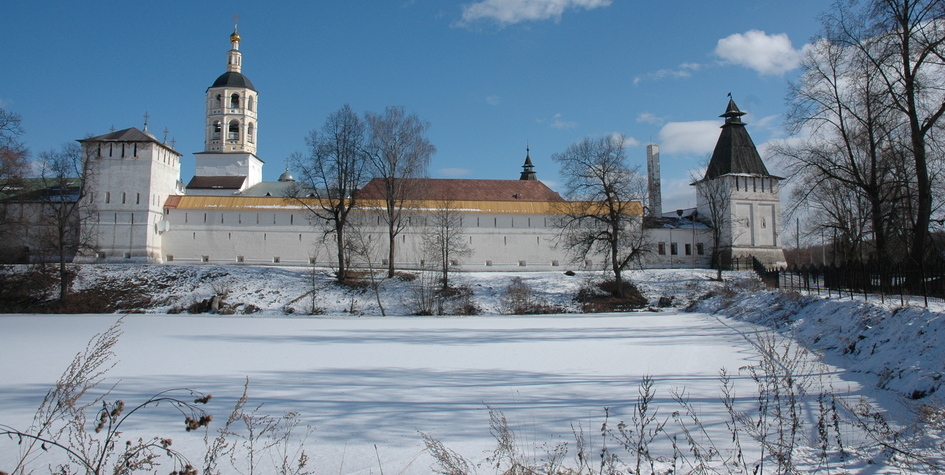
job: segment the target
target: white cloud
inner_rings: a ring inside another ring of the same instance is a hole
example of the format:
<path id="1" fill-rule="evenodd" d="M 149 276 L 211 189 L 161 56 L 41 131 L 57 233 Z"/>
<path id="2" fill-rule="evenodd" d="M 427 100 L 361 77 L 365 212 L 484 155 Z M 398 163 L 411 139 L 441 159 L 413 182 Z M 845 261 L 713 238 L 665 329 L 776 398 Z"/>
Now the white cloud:
<path id="1" fill-rule="evenodd" d="M 613 0 L 482 0 L 478 2 L 464 5 L 461 19 L 455 25 L 460 26 L 466 26 L 480 20 L 492 20 L 503 26 L 514 24 L 525 21 L 533 21 L 553 19 L 558 22 L 565 10 L 578 8 L 591 9 L 609 6 Z"/>
<path id="2" fill-rule="evenodd" d="M 743 34 L 738 33 L 719 40 L 714 52 L 725 61 L 752 69 L 762 75 L 779 75 L 796 68 L 801 64 L 801 51 L 794 49 L 787 34 L 779 34 L 769 35 L 762 31 L 756 30 L 751 30 Z"/>
<path id="3" fill-rule="evenodd" d="M 661 153 L 678 153 L 707 154 L 712 152 L 719 137 L 721 122 L 713 120 L 706 121 L 670 122 L 663 126 L 659 133 Z"/>
<path id="4" fill-rule="evenodd" d="M 633 80 L 634 85 L 637 85 L 645 80 L 658 80 L 668 78 L 688 78 L 692 76 L 692 71 L 700 69 L 694 66 L 699 66 L 692 63 L 686 63 L 675 69 L 663 69 L 634 77 Z"/>
<path id="5" fill-rule="evenodd" d="M 501 103 L 501 99 L 500 96 L 496 95 L 490 95 L 485 98 L 485 101 L 488 105 L 495 106 L 499 105 Z"/>
<path id="6" fill-rule="evenodd" d="M 653 114 L 649 112 L 643 112 L 638 115 L 636 119 L 636 123 L 646 123 L 659 126 L 665 123 L 664 119 Z"/>
<path id="7" fill-rule="evenodd" d="M 553 128 L 564 130 L 577 128 L 579 124 L 574 121 L 564 120 L 562 114 L 558 113 L 553 116 L 550 125 Z"/>
<path id="8" fill-rule="evenodd" d="M 679 209 L 685 209 L 695 207 L 696 203 L 696 195 L 695 190 L 691 183 L 690 179 L 663 179 L 661 182 L 661 193 L 663 212 L 670 212 Z M 698 170 L 693 170 L 693 174 L 699 174 Z M 703 170 L 700 176 L 705 175 Z"/>
<path id="9" fill-rule="evenodd" d="M 458 168 L 445 168 L 437 170 L 437 173 L 441 176 L 449 178 L 454 178 L 466 176 L 470 175 L 471 173 L 470 169 Z"/>

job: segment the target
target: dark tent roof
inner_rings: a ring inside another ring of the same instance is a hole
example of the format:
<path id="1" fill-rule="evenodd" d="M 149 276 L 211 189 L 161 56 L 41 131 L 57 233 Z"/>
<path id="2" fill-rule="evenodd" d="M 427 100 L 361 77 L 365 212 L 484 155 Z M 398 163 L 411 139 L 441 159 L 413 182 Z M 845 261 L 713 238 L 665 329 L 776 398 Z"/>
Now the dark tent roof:
<path id="1" fill-rule="evenodd" d="M 247 88 L 251 90 L 256 91 L 250 80 L 240 72 L 226 72 L 217 78 L 211 87 L 212 88 L 220 87 L 241 88 Z"/>
<path id="2" fill-rule="evenodd" d="M 247 177 L 243 176 L 194 176 L 187 186 L 187 189 L 195 190 L 200 189 L 220 189 L 237 190 L 241 189 Z"/>
<path id="3" fill-rule="evenodd" d="M 726 119 L 707 169 L 704 179 L 710 179 L 729 174 L 737 174 L 756 175 L 772 177 L 767 170 L 754 144 L 745 127 L 745 123 L 739 118 L 746 114 L 739 110 L 734 101 L 730 100 L 725 113 L 720 116 Z"/>

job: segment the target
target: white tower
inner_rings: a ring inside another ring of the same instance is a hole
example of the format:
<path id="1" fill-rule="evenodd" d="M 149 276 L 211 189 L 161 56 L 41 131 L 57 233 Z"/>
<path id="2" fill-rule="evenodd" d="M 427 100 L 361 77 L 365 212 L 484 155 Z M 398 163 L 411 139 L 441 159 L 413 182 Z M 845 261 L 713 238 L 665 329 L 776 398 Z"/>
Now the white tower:
<path id="1" fill-rule="evenodd" d="M 148 130 L 146 123 L 143 131 L 136 128 L 130 128 L 95 137 L 79 140 L 86 156 L 90 157 L 90 188 L 96 219 L 87 221 L 98 261 L 162 263 L 162 237 L 167 228 L 163 208 L 168 196 L 183 193 L 180 181 L 180 154 L 165 142 L 157 140 Z"/>
<path id="2" fill-rule="evenodd" d="M 719 235 L 718 251 L 722 266 L 727 267 L 733 258 L 754 257 L 767 266 L 784 266 L 785 262 L 780 235 L 781 218 L 780 213 L 779 183 L 782 178 L 769 174 L 741 119 L 744 114 L 731 99 L 724 114 L 725 122 L 703 179 L 693 183 L 698 189 L 697 204 L 699 216 L 712 221 L 712 225 L 721 231 Z"/>
<path id="3" fill-rule="evenodd" d="M 207 90 L 206 103 L 205 147 L 203 152 L 195 153 L 196 165 L 195 177 L 187 187 L 188 194 L 205 194 L 224 195 L 243 190 L 262 181 L 263 161 L 256 156 L 258 128 L 257 116 L 258 94 L 250 80 L 241 73 L 241 53 L 239 49 L 241 38 L 235 25 L 230 37 L 231 47 L 227 54 L 227 71 L 217 78 Z"/>

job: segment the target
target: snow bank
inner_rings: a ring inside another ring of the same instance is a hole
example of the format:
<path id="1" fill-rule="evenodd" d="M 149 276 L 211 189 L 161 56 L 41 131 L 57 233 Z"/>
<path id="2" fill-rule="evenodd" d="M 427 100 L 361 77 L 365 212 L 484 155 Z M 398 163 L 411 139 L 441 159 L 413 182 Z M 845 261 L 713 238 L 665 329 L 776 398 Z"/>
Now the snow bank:
<path id="1" fill-rule="evenodd" d="M 918 307 L 884 305 L 877 301 L 845 300 L 769 291 L 718 295 L 697 303 L 689 309 L 698 312 L 718 313 L 738 320 L 777 329 L 793 337 L 813 350 L 822 352 L 830 363 L 852 371 L 871 374 L 878 377 L 877 386 L 914 399 L 922 398 L 937 392 L 942 384 L 942 377 L 945 372 L 945 313 Z"/>

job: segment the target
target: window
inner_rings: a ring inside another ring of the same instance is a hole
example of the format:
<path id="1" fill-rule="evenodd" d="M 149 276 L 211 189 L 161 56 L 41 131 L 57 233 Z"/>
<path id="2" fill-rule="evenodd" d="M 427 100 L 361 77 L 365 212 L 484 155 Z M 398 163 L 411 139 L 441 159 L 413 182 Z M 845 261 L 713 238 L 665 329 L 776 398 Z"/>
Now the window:
<path id="1" fill-rule="evenodd" d="M 208 255 L 205 255 L 201 256 L 201 262 L 203 262 L 205 263 L 209 261 L 209 257 Z"/>
<path id="2" fill-rule="evenodd" d="M 521 267 L 525 267 L 526 265 L 526 261 L 524 260 L 520 260 L 519 259 L 518 264 Z"/>
<path id="3" fill-rule="evenodd" d="M 657 246 L 658 248 L 658 255 L 666 255 L 666 249 L 665 242 L 659 242 Z"/>
<path id="4" fill-rule="evenodd" d="M 140 192 L 139 192 L 137 193 L 136 194 L 136 204 L 140 204 Z"/>
<path id="5" fill-rule="evenodd" d="M 704 244 L 700 242 L 696 244 L 696 250 L 698 255 L 704 255 Z"/>
<path id="6" fill-rule="evenodd" d="M 238 93 L 235 93 L 231 95 L 230 99 L 230 103 L 229 107 L 232 108 L 239 108 L 240 106 L 240 97 Z"/>
<path id="7" fill-rule="evenodd" d="M 218 120 L 213 122 L 213 128 L 212 139 L 217 140 L 221 139 L 221 122 Z"/>
<path id="8" fill-rule="evenodd" d="M 678 255 L 678 244 L 676 243 L 671 243 L 670 246 L 670 251 L 671 255 Z"/>
<path id="9" fill-rule="evenodd" d="M 688 243 L 686 243 L 684 247 L 684 251 L 685 255 L 689 256 L 692 255 L 692 245 Z"/>
<path id="10" fill-rule="evenodd" d="M 254 142 L 254 125 L 255 124 L 252 123 L 248 124 L 247 136 L 247 140 L 250 144 Z"/>
<path id="11" fill-rule="evenodd" d="M 124 204 L 126 203 L 126 192 L 122 192 L 121 199 L 121 203 Z"/>
<path id="12" fill-rule="evenodd" d="M 172 255 L 166 255 L 166 261 L 171 262 L 174 260 L 174 256 Z"/>
<path id="13" fill-rule="evenodd" d="M 110 192 L 106 191 L 105 194 L 105 203 L 108 204 L 110 203 Z"/>
<path id="14" fill-rule="evenodd" d="M 228 140 L 234 141 L 239 139 L 239 131 L 240 125 L 238 121 L 234 119 L 229 122 L 228 129 Z"/>
<path id="15" fill-rule="evenodd" d="M 254 110 L 254 97 L 250 96 L 247 99 L 247 107 L 250 111 Z"/>
<path id="16" fill-rule="evenodd" d="M 222 107 L 222 96 L 221 94 L 217 94 L 215 100 L 215 107 Z"/>
<path id="17" fill-rule="evenodd" d="M 237 256 L 237 262 L 239 263 L 243 263 L 244 261 L 244 256 Z"/>

